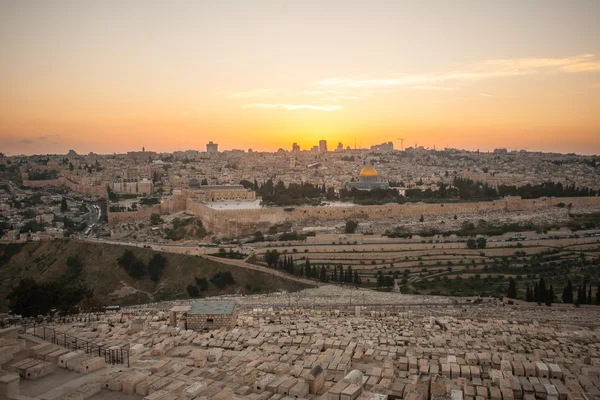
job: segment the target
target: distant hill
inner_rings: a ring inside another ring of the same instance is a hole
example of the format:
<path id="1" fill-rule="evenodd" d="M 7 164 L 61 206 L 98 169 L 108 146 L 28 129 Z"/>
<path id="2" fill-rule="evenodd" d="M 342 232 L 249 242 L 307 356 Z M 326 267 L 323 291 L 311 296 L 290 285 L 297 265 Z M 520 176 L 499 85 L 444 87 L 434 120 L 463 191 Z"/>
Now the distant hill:
<path id="1" fill-rule="evenodd" d="M 127 305 L 175 299 L 189 298 L 187 286 L 196 284 L 196 277 L 210 279 L 218 273 L 230 272 L 236 282 L 221 289 L 210 283 L 207 290 L 200 293 L 202 297 L 224 294 L 272 292 L 281 290 L 294 291 L 304 289 L 306 285 L 261 272 L 223 264 L 195 256 L 166 253 L 159 253 L 168 261 L 159 280 L 155 283 L 146 276 L 142 279 L 134 279 L 119 265 L 117 260 L 126 250 L 130 250 L 142 261 L 146 263 L 156 253 L 150 249 L 133 247 L 82 242 L 73 240 L 56 240 L 18 244 L 0 245 L 0 312 L 7 312 L 6 296 L 21 278 L 33 278 L 39 282 L 58 280 L 65 283 L 65 287 L 80 280 L 86 283 L 94 292 L 95 299 L 106 305 Z M 67 259 L 74 256 L 78 256 L 84 267 L 78 275 L 69 274 Z"/>

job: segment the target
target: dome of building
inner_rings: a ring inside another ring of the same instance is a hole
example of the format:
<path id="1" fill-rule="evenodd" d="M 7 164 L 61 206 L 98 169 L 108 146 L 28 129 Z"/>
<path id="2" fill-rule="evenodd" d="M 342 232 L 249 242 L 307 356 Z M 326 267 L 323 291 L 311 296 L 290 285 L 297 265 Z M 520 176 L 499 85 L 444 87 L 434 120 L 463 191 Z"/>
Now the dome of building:
<path id="1" fill-rule="evenodd" d="M 369 165 L 367 165 L 363 167 L 360 172 L 360 177 L 377 177 L 378 175 L 377 171 L 376 170 L 373 166 Z"/>
<path id="2" fill-rule="evenodd" d="M 198 188 L 200 186 L 200 182 L 195 178 L 191 178 L 193 179 L 190 179 L 188 184 L 189 188 Z"/>

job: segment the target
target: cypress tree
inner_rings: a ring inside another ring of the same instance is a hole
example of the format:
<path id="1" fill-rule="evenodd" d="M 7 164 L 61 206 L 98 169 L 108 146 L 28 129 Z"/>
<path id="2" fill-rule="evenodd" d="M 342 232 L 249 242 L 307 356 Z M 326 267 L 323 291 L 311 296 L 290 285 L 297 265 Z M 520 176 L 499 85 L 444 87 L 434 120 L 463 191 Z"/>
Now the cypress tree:
<path id="1" fill-rule="evenodd" d="M 576 306 L 577 305 L 581 304 L 584 296 L 582 294 L 582 287 L 578 285 L 577 298 L 575 301 Z"/>
<path id="2" fill-rule="evenodd" d="M 311 271 L 312 278 L 316 279 L 317 277 L 317 272 L 316 267 L 314 264 L 312 267 L 312 273 Z"/>
<path id="3" fill-rule="evenodd" d="M 538 286 L 538 290 L 539 298 L 536 302 L 541 303 L 546 302 L 547 298 L 547 291 L 544 278 L 542 277 L 541 276 Z"/>
<path id="4" fill-rule="evenodd" d="M 572 304 L 573 302 L 573 290 L 571 280 L 569 279 L 566 286 L 563 291 L 563 295 L 562 299 L 563 303 L 568 304 Z"/>
<path id="5" fill-rule="evenodd" d="M 509 280 L 509 283 L 507 293 L 507 297 L 510 298 L 515 299 L 517 295 L 517 292 L 515 280 L 511 277 Z"/>
<path id="6" fill-rule="evenodd" d="M 592 303 L 592 287 L 591 283 L 590 283 L 588 291 L 587 302 L 587 304 L 591 305 Z"/>
<path id="7" fill-rule="evenodd" d="M 321 266 L 320 276 L 320 280 L 321 282 L 325 282 L 327 281 L 327 277 L 326 270 L 324 265 Z"/>
<path id="8" fill-rule="evenodd" d="M 599 305 L 600 305 L 600 284 L 597 289 L 596 296 L 596 304 Z"/>
<path id="9" fill-rule="evenodd" d="M 533 299 L 534 301 L 539 303 L 539 292 L 538 285 L 537 281 L 534 285 L 533 294 Z"/>
<path id="10" fill-rule="evenodd" d="M 547 293 L 547 296 L 545 302 L 547 306 L 549 306 L 553 303 L 554 299 L 554 294 L 552 285 L 550 285 L 550 287 Z"/>

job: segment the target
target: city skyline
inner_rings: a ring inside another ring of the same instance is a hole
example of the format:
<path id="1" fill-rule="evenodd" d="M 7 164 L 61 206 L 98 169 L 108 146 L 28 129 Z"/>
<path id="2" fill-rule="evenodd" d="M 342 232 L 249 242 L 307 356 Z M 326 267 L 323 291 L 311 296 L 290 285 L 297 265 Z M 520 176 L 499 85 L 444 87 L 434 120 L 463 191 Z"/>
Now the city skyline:
<path id="1" fill-rule="evenodd" d="M 211 2 L 112 2 L 94 3 L 25 1 L 0 4 L 0 49 L 4 61 L 0 67 L 0 138 L 4 154 L 65 153 L 71 148 L 81 153 L 121 153 L 142 148 L 162 152 L 204 148 L 209 139 L 219 144 L 219 150 L 236 149 L 263 151 L 290 150 L 294 141 L 305 151 L 326 138 L 332 150 L 339 141 L 352 148 L 392 141 L 399 150 L 402 136 L 404 145 L 489 151 L 495 148 L 527 148 L 532 151 L 590 154 L 600 154 L 600 30 L 594 18 L 600 14 L 600 2 L 503 2 L 387 2 L 353 3 L 329 1 L 322 4 L 264 0 L 251 5 L 240 1 Z"/>

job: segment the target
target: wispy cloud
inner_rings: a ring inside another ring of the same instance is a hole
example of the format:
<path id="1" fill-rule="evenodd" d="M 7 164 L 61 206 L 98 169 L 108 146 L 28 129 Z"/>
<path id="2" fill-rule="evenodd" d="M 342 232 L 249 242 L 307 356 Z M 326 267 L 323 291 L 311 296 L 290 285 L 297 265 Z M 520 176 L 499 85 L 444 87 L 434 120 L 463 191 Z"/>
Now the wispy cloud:
<path id="1" fill-rule="evenodd" d="M 456 89 L 452 87 L 447 87 L 431 85 L 418 85 L 413 87 L 414 89 L 425 90 L 429 90 L 446 91 L 450 91 Z"/>
<path id="2" fill-rule="evenodd" d="M 374 89 L 388 87 L 410 87 L 416 89 L 427 89 L 442 88 L 441 83 L 453 81 L 475 81 L 495 78 L 530 75 L 538 73 L 549 72 L 578 73 L 600 71 L 600 62 L 594 54 L 584 54 L 575 56 L 560 58 L 526 58 L 486 60 L 463 66 L 459 70 L 426 74 L 388 74 L 380 78 L 356 79 L 333 77 L 313 82 L 313 86 L 330 87 L 338 89 L 347 88 L 369 88 Z"/>
<path id="3" fill-rule="evenodd" d="M 298 110 L 305 109 L 309 110 L 328 111 L 336 111 L 341 109 L 344 107 L 337 105 L 316 105 L 294 104 L 284 104 L 276 103 L 272 104 L 268 103 L 253 103 L 244 105 L 243 108 L 263 108 L 268 109 L 279 108 L 287 110 Z"/>
<path id="4" fill-rule="evenodd" d="M 264 89 L 259 89 L 248 91 L 236 92 L 232 93 L 229 97 L 234 98 L 250 98 L 257 97 L 266 96 L 270 97 L 275 95 L 277 91 L 277 89 L 270 88 L 266 88 Z"/>
<path id="5" fill-rule="evenodd" d="M 314 90 L 304 91 L 303 94 L 308 95 L 319 95 L 338 94 L 344 94 L 344 92 L 339 90 L 330 89 L 328 90 Z"/>
<path id="6" fill-rule="evenodd" d="M 365 96 L 354 96 L 344 95 L 341 95 L 337 96 L 327 97 L 320 100 L 327 102 L 335 102 L 347 100 L 358 100 L 364 97 Z"/>
<path id="7" fill-rule="evenodd" d="M 480 93 L 479 92 L 480 96 L 487 97 L 496 97 L 492 94 L 486 93 Z"/>

